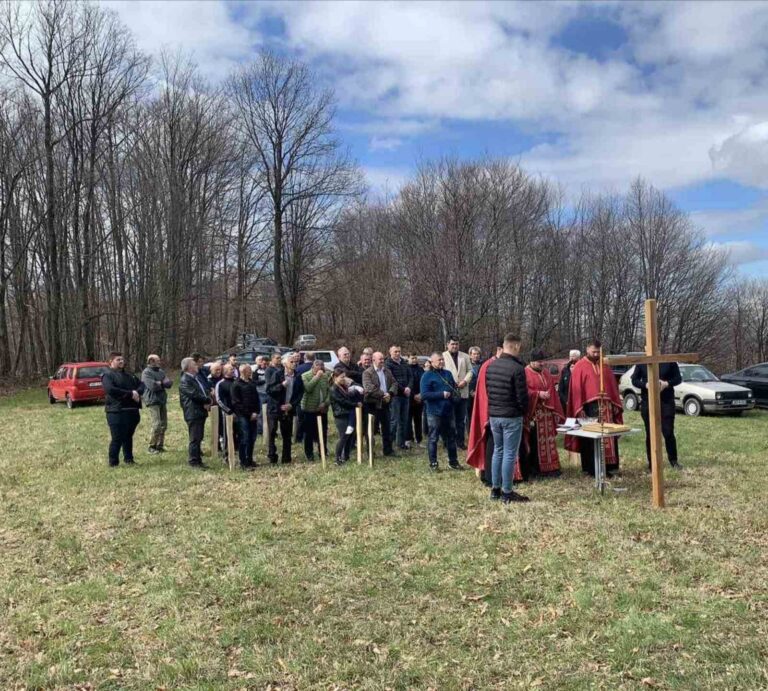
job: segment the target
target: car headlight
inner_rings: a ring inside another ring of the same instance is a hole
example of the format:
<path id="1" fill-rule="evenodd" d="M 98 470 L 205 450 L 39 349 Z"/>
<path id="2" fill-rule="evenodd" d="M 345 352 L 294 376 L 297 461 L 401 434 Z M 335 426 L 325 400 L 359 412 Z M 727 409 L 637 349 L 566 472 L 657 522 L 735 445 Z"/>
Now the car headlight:
<path id="1" fill-rule="evenodd" d="M 753 396 L 753 392 L 750 390 L 747 394 L 747 398 L 752 398 Z"/>
<path id="2" fill-rule="evenodd" d="M 716 394 L 716 399 L 722 399 L 722 393 L 718 392 Z"/>

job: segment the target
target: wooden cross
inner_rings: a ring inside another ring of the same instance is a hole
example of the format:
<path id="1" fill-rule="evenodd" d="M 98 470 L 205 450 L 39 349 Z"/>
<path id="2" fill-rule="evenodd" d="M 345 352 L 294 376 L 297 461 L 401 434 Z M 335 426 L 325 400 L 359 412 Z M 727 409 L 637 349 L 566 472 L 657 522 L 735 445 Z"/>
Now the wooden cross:
<path id="1" fill-rule="evenodd" d="M 645 356 L 607 356 L 606 361 L 610 364 L 625 364 L 630 365 L 643 364 L 647 365 L 647 398 L 649 409 L 649 425 L 652 479 L 652 500 L 654 508 L 661 508 L 665 506 L 663 481 L 662 458 L 661 407 L 660 400 L 659 364 L 669 362 L 694 363 L 700 361 L 697 353 L 669 354 L 659 353 L 656 308 L 656 299 L 646 299 L 645 304 L 645 331 L 646 335 Z"/>

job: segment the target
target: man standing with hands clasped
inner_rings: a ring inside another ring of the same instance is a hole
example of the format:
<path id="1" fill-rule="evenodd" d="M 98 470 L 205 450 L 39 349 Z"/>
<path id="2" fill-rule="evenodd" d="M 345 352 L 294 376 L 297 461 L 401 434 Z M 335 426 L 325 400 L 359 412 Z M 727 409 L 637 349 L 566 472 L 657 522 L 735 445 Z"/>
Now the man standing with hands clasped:
<path id="1" fill-rule="evenodd" d="M 528 408 L 528 392 L 524 366 L 519 357 L 521 342 L 520 336 L 508 334 L 503 340 L 503 351 L 499 357 L 490 363 L 486 372 L 486 385 L 490 426 L 494 444 L 492 464 L 492 488 L 490 497 L 493 501 L 500 499 L 504 503 L 529 501 L 528 498 L 513 491 L 512 484 L 523 431 L 523 417 Z"/>
<path id="2" fill-rule="evenodd" d="M 145 405 L 149 411 L 152 418 L 152 431 L 148 449 L 150 454 L 164 453 L 164 438 L 167 427 L 167 390 L 171 387 L 172 383 L 160 366 L 160 357 L 155 354 L 150 354 L 147 359 L 147 366 L 142 373 L 142 382 L 145 387 L 143 397 Z"/>
<path id="3" fill-rule="evenodd" d="M 460 470 L 462 466 L 458 463 L 452 400 L 458 393 L 450 374 L 444 367 L 444 357 L 439 353 L 435 352 L 430 357 L 431 367 L 430 371 L 425 372 L 421 380 L 421 397 L 425 403 L 429 428 L 428 451 L 430 470 L 438 472 L 437 447 L 439 438 L 442 438 L 448 454 L 450 468 L 454 470 Z"/>
<path id="4" fill-rule="evenodd" d="M 125 371 L 125 361 L 122 353 L 116 351 L 109 354 L 109 368 L 102 376 L 102 385 L 106 395 L 105 404 L 106 415 L 111 437 L 108 454 L 108 463 L 111 468 L 119 465 L 119 454 L 122 447 L 124 465 L 134 465 L 133 450 L 133 436 L 140 419 L 141 397 L 146 387 L 132 374 Z"/>
<path id="5" fill-rule="evenodd" d="M 674 426 L 676 410 L 675 406 L 674 387 L 682 384 L 682 378 L 679 366 L 676 362 L 662 363 L 659 367 L 661 415 L 661 427 L 670 466 L 681 471 L 683 466 L 678 462 L 676 437 L 674 431 Z M 633 386 L 641 390 L 640 412 L 646 431 L 646 451 L 649 471 L 651 468 L 651 456 L 648 393 L 647 388 L 648 380 L 647 365 L 636 365 L 631 378 Z"/>
<path id="6" fill-rule="evenodd" d="M 473 376 L 472 364 L 469 355 L 459 350 L 459 340 L 455 337 L 450 337 L 446 345 L 447 349 L 443 354 L 446 369 L 452 376 L 459 395 L 452 398 L 452 404 L 454 415 L 457 446 L 466 451 L 465 436 L 465 426 L 469 393 L 469 385 Z"/>
<path id="7" fill-rule="evenodd" d="M 192 468 L 206 471 L 209 467 L 202 462 L 202 451 L 201 447 L 204 436 L 205 424 L 211 405 L 210 393 L 198 377 L 198 368 L 196 362 L 190 356 L 181 361 L 182 374 L 179 383 L 180 404 L 182 408 L 184 419 L 187 424 L 189 437 L 188 456 L 188 464 Z"/>

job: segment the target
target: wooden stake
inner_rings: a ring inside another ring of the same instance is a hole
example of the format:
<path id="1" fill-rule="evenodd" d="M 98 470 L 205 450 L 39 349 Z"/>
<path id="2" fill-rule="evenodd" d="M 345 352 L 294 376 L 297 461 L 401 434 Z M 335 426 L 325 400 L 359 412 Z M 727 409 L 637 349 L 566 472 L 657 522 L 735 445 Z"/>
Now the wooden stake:
<path id="1" fill-rule="evenodd" d="M 261 407 L 262 413 L 262 423 L 263 443 L 265 450 L 268 445 L 269 431 L 269 427 L 267 411 L 267 404 L 263 403 Z"/>
<path id="2" fill-rule="evenodd" d="M 374 416 L 369 413 L 368 420 L 368 427 L 369 459 L 369 467 L 373 468 L 373 460 L 374 426 Z"/>
<path id="3" fill-rule="evenodd" d="M 356 419 L 357 453 L 357 460 L 358 464 L 362 464 L 362 450 L 363 432 L 362 427 L 363 423 L 362 412 L 362 408 L 357 407 L 355 413 Z"/>
<path id="4" fill-rule="evenodd" d="M 653 506 L 657 508 L 663 508 L 665 504 L 663 479 L 662 456 L 661 409 L 660 399 L 659 368 L 658 362 L 649 362 L 647 366 L 647 394 L 649 410 L 649 414 L 652 486 L 652 498 Z M 659 355 L 658 342 L 656 304 L 656 300 L 647 300 L 645 304 L 646 350 L 646 356 L 655 356 Z"/>
<path id="5" fill-rule="evenodd" d="M 225 415 L 225 424 L 227 440 L 229 467 L 230 471 L 234 471 L 236 463 L 236 453 L 234 441 L 234 415 Z"/>
<path id="6" fill-rule="evenodd" d="M 211 426 L 211 457 L 215 459 L 218 455 L 218 449 L 220 432 L 219 429 L 219 406 L 213 405 L 210 410 Z"/>
<path id="7" fill-rule="evenodd" d="M 322 416 L 318 414 L 316 418 L 317 422 L 318 437 L 320 446 L 320 452 L 322 467 L 325 471 L 326 467 L 326 463 L 325 442 L 323 431 L 322 420 Z"/>

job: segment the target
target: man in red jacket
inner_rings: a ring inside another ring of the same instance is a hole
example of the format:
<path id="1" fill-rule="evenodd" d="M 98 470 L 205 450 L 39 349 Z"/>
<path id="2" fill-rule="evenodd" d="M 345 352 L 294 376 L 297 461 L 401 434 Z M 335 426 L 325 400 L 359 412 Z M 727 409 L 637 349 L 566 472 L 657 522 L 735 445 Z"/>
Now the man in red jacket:
<path id="1" fill-rule="evenodd" d="M 607 364 L 603 364 L 602 380 L 605 391 L 601 399 L 600 351 L 602 347 L 600 341 L 595 339 L 587 345 L 585 357 L 578 361 L 572 370 L 569 388 L 567 416 L 573 418 L 601 418 L 603 422 L 623 424 L 623 407 L 614 373 Z M 567 436 L 566 447 L 569 451 L 580 452 L 582 471 L 594 477 L 594 440 Z M 603 439 L 606 472 L 609 476 L 619 468 L 618 440 L 614 439 Z"/>

